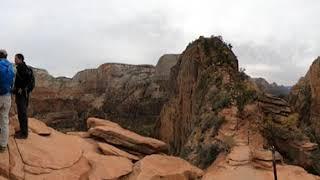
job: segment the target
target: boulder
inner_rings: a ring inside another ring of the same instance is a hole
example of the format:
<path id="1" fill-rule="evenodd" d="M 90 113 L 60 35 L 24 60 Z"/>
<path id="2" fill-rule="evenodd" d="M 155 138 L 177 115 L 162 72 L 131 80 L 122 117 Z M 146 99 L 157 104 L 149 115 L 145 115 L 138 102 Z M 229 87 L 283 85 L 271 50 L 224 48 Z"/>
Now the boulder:
<path id="1" fill-rule="evenodd" d="M 166 143 L 163 142 L 159 140 L 147 137 L 144 137 L 131 131 L 124 129 L 120 127 L 104 126 L 100 126 L 96 127 L 89 130 L 89 133 L 93 136 L 94 136 L 102 138 L 107 142 L 115 145 L 124 147 L 129 149 L 132 150 L 146 154 L 152 154 L 160 152 L 166 152 L 168 147 L 167 147 Z"/>
<path id="2" fill-rule="evenodd" d="M 123 157 L 127 158 L 131 160 L 138 161 L 140 158 L 134 155 L 128 153 L 122 150 L 108 144 L 104 143 L 98 143 L 99 148 L 100 148 L 104 155 L 111 155 Z"/>
<path id="3" fill-rule="evenodd" d="M 272 152 L 268 150 L 253 150 L 251 153 L 252 159 L 264 161 L 273 161 L 273 159 Z M 279 152 L 275 152 L 275 160 L 278 161 L 283 161 L 283 158 Z"/>
<path id="4" fill-rule="evenodd" d="M 87 127 L 88 129 L 93 128 L 100 126 L 108 126 L 117 128 L 121 128 L 122 127 L 118 124 L 111 121 L 105 120 L 106 119 L 92 118 L 93 117 L 87 119 Z"/>
<path id="5" fill-rule="evenodd" d="M 131 161 L 126 158 L 121 157 L 117 156 L 106 156 L 95 153 L 87 153 L 84 155 L 88 160 L 90 164 L 91 168 L 91 169 L 88 173 L 88 179 L 97 180 L 104 179 L 109 180 L 118 179 L 132 172 L 133 165 Z"/>
<path id="6" fill-rule="evenodd" d="M 313 151 L 317 149 L 318 149 L 318 144 L 316 143 L 306 142 L 304 142 L 300 144 L 300 147 L 305 151 Z"/>
<path id="7" fill-rule="evenodd" d="M 52 128 L 47 127 L 47 125 L 41 121 L 38 120 L 33 118 L 29 118 L 28 120 L 28 124 L 29 128 L 32 132 L 42 136 L 46 136 L 50 135 L 52 130 L 50 129 Z"/>
<path id="8" fill-rule="evenodd" d="M 160 155 L 151 155 L 144 158 L 137 163 L 135 165 L 131 174 L 124 178 L 124 180 L 153 180 L 157 179 L 188 180 L 200 180 L 203 174 L 203 171 L 193 166 L 186 161 L 182 159 L 176 157 Z"/>

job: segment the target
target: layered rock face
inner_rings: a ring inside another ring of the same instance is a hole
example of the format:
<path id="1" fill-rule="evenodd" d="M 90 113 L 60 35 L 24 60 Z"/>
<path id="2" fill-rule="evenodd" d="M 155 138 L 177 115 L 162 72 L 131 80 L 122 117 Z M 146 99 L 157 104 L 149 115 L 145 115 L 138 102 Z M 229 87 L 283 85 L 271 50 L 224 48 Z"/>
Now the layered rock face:
<path id="1" fill-rule="evenodd" d="M 160 60 L 156 67 L 149 65 L 105 64 L 96 69 L 85 70 L 78 73 L 72 78 L 53 78 L 45 70 L 35 69 L 36 87 L 32 95 L 30 107 L 30 115 L 41 119 L 52 127 L 65 131 L 76 130 L 85 130 L 85 119 L 90 116 L 94 116 L 104 118 L 110 118 L 128 128 L 146 135 L 150 135 L 164 103 L 168 101 L 168 82 L 170 69 L 177 61 L 178 55 L 164 55 Z"/>
<path id="2" fill-rule="evenodd" d="M 313 143 L 306 146 L 308 147 L 311 146 L 315 143 L 319 144 L 320 140 L 320 135 L 319 137 L 320 129 L 320 110 L 319 112 L 320 104 L 320 82 L 319 78 L 320 70 L 320 58 L 318 57 L 312 64 L 308 71 L 306 75 L 300 79 L 298 83 L 293 87 L 290 93 L 289 100 L 290 104 L 295 112 L 299 113 L 299 119 L 298 124 L 303 133 L 306 134 Z M 320 151 L 317 149 L 316 151 L 312 150 L 308 155 L 312 160 L 313 164 L 310 168 L 310 171 L 320 174 L 320 165 L 318 164 L 320 156 L 319 157 Z"/>
<path id="3" fill-rule="evenodd" d="M 291 164 L 298 165 L 314 173 L 319 174 L 318 163 L 318 158 L 320 158 L 316 154 L 318 150 L 318 146 L 316 143 L 312 143 L 305 133 L 301 129 L 299 125 L 299 118 L 298 114 L 292 112 L 288 102 L 280 98 L 269 95 L 264 96 L 259 98 L 259 106 L 261 110 L 261 117 L 263 124 L 261 130 L 264 136 L 267 140 L 270 145 L 274 145 L 281 154 L 285 156 L 285 161 Z"/>
<path id="4" fill-rule="evenodd" d="M 196 149 L 207 149 L 207 146 L 217 146 L 215 150 L 219 151 L 218 142 L 215 144 L 213 139 L 209 140 L 210 138 L 215 136 L 219 127 L 223 120 L 218 114 L 219 110 L 231 103 L 231 92 L 238 73 L 238 62 L 236 57 L 228 46 L 218 37 L 207 38 L 201 37 L 199 39 L 191 43 L 179 57 L 178 63 L 172 68 L 170 77 L 172 85 L 171 92 L 171 99 L 163 108 L 157 126 L 157 134 L 159 138 L 170 145 L 170 152 L 174 154 L 179 154 L 197 165 L 202 164 L 199 160 L 200 152 Z M 205 140 L 208 144 L 203 142 L 207 132 L 209 139 Z"/>
<path id="5" fill-rule="evenodd" d="M 320 57 L 318 57 L 313 63 L 307 73 L 305 77 L 301 78 L 297 84 L 293 86 L 292 90 L 290 94 L 290 104 L 293 106 L 294 110 L 300 114 L 300 121 L 306 126 L 310 127 L 313 132 L 314 138 L 317 142 L 320 142 L 320 136 L 319 138 L 320 128 L 320 110 L 319 112 L 320 106 L 320 81 L 319 77 L 320 71 Z"/>

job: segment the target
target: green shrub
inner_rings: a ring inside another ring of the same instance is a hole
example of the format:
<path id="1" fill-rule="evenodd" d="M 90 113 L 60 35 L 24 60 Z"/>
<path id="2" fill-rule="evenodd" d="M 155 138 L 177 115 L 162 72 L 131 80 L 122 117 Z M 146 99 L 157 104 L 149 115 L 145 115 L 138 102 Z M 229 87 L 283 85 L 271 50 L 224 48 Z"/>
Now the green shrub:
<path id="1" fill-rule="evenodd" d="M 201 168 L 204 168 L 202 169 L 209 167 L 214 161 L 220 153 L 221 152 L 223 151 L 220 145 L 215 143 L 214 144 L 206 145 L 201 145 L 198 150 L 199 157 L 197 165 Z"/>
<path id="2" fill-rule="evenodd" d="M 224 117 L 220 117 L 214 113 L 209 113 L 211 114 L 206 115 L 206 117 L 204 117 L 204 118 L 201 122 L 201 129 L 203 133 L 209 129 L 213 129 L 213 132 L 216 133 L 217 133 L 222 124 L 225 122 L 225 118 Z"/>
<path id="3" fill-rule="evenodd" d="M 231 101 L 231 96 L 230 94 L 223 91 L 220 91 L 219 93 L 215 95 L 213 93 L 211 97 L 210 96 L 210 100 L 212 103 L 212 110 L 215 111 L 222 109 L 229 106 L 230 105 L 232 100 Z"/>
<path id="4" fill-rule="evenodd" d="M 238 94 L 235 99 L 236 99 L 236 104 L 239 111 L 240 112 L 242 112 L 244 109 L 245 105 L 246 105 L 253 101 L 256 97 L 256 92 L 253 90 L 242 89 L 238 89 Z"/>
<path id="5" fill-rule="evenodd" d="M 264 136 L 270 141 L 274 143 L 275 139 L 279 139 L 291 141 L 297 140 L 301 141 L 302 139 L 303 141 L 304 135 L 300 129 L 299 129 L 291 123 L 286 123 L 282 124 L 276 123 L 274 122 L 272 117 L 271 116 L 267 116 L 264 120 L 263 128 L 263 132 Z M 289 122 L 290 120 L 286 120 Z M 292 118 L 289 119 L 291 119 L 292 122 L 292 120 Z"/>
<path id="6" fill-rule="evenodd" d="M 308 172 L 314 174 L 319 175 L 320 173 L 320 151 L 319 149 L 311 153 L 311 160 L 313 161 L 312 166 L 307 169 Z"/>
<path id="7" fill-rule="evenodd" d="M 181 150 L 180 157 L 181 157 L 185 159 L 188 159 L 186 158 L 190 155 L 188 154 L 191 154 L 192 150 L 190 147 L 186 146 Z"/>
<path id="8" fill-rule="evenodd" d="M 291 114 L 287 117 L 282 117 L 281 122 L 282 122 L 281 124 L 287 127 L 297 127 L 298 125 L 299 118 L 299 114 L 298 113 L 294 113 L 292 114 Z"/>

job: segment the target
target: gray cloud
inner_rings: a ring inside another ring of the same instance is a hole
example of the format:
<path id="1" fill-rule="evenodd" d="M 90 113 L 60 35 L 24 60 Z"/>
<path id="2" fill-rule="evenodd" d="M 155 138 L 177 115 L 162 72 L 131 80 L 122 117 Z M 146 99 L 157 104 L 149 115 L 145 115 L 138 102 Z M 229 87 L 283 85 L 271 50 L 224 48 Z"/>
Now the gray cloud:
<path id="1" fill-rule="evenodd" d="M 320 47 L 318 43 L 320 39 L 320 23 L 317 19 L 319 12 L 320 2 L 315 0 L 284 0 L 280 1 L 246 0 L 239 1 L 223 0 L 205 0 L 193 1 L 171 0 L 143 0 L 139 1 L 121 0 L 110 0 L 106 1 L 98 0 L 80 0 L 76 1 L 68 0 L 30 0 L 26 1 L 18 0 L 3 0 L 0 7 L 0 29 L 1 48 L 7 48 L 10 53 L 23 52 L 27 57 L 31 65 L 47 69 L 51 73 L 56 76 L 71 76 L 78 71 L 85 68 L 92 68 L 106 62 L 118 62 L 136 64 L 155 64 L 157 60 L 164 53 L 181 53 L 188 43 L 201 35 L 209 36 L 213 34 L 223 36 L 225 40 L 232 43 L 240 62 L 240 66 L 245 67 L 249 75 L 266 77 L 270 81 L 274 81 L 284 84 L 294 84 L 300 76 L 304 75 L 312 61 L 320 54 Z"/>

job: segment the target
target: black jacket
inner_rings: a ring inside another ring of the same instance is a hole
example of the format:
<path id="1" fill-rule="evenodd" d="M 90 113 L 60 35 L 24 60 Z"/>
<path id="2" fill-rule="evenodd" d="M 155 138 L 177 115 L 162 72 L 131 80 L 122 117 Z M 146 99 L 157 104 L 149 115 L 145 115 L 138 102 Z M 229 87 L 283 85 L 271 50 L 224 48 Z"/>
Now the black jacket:
<path id="1" fill-rule="evenodd" d="M 29 73 L 27 65 L 23 62 L 23 63 L 17 65 L 16 68 L 17 69 L 15 82 L 14 86 L 14 90 L 16 91 L 20 89 L 25 89 L 27 87 L 28 83 L 28 71 Z"/>

